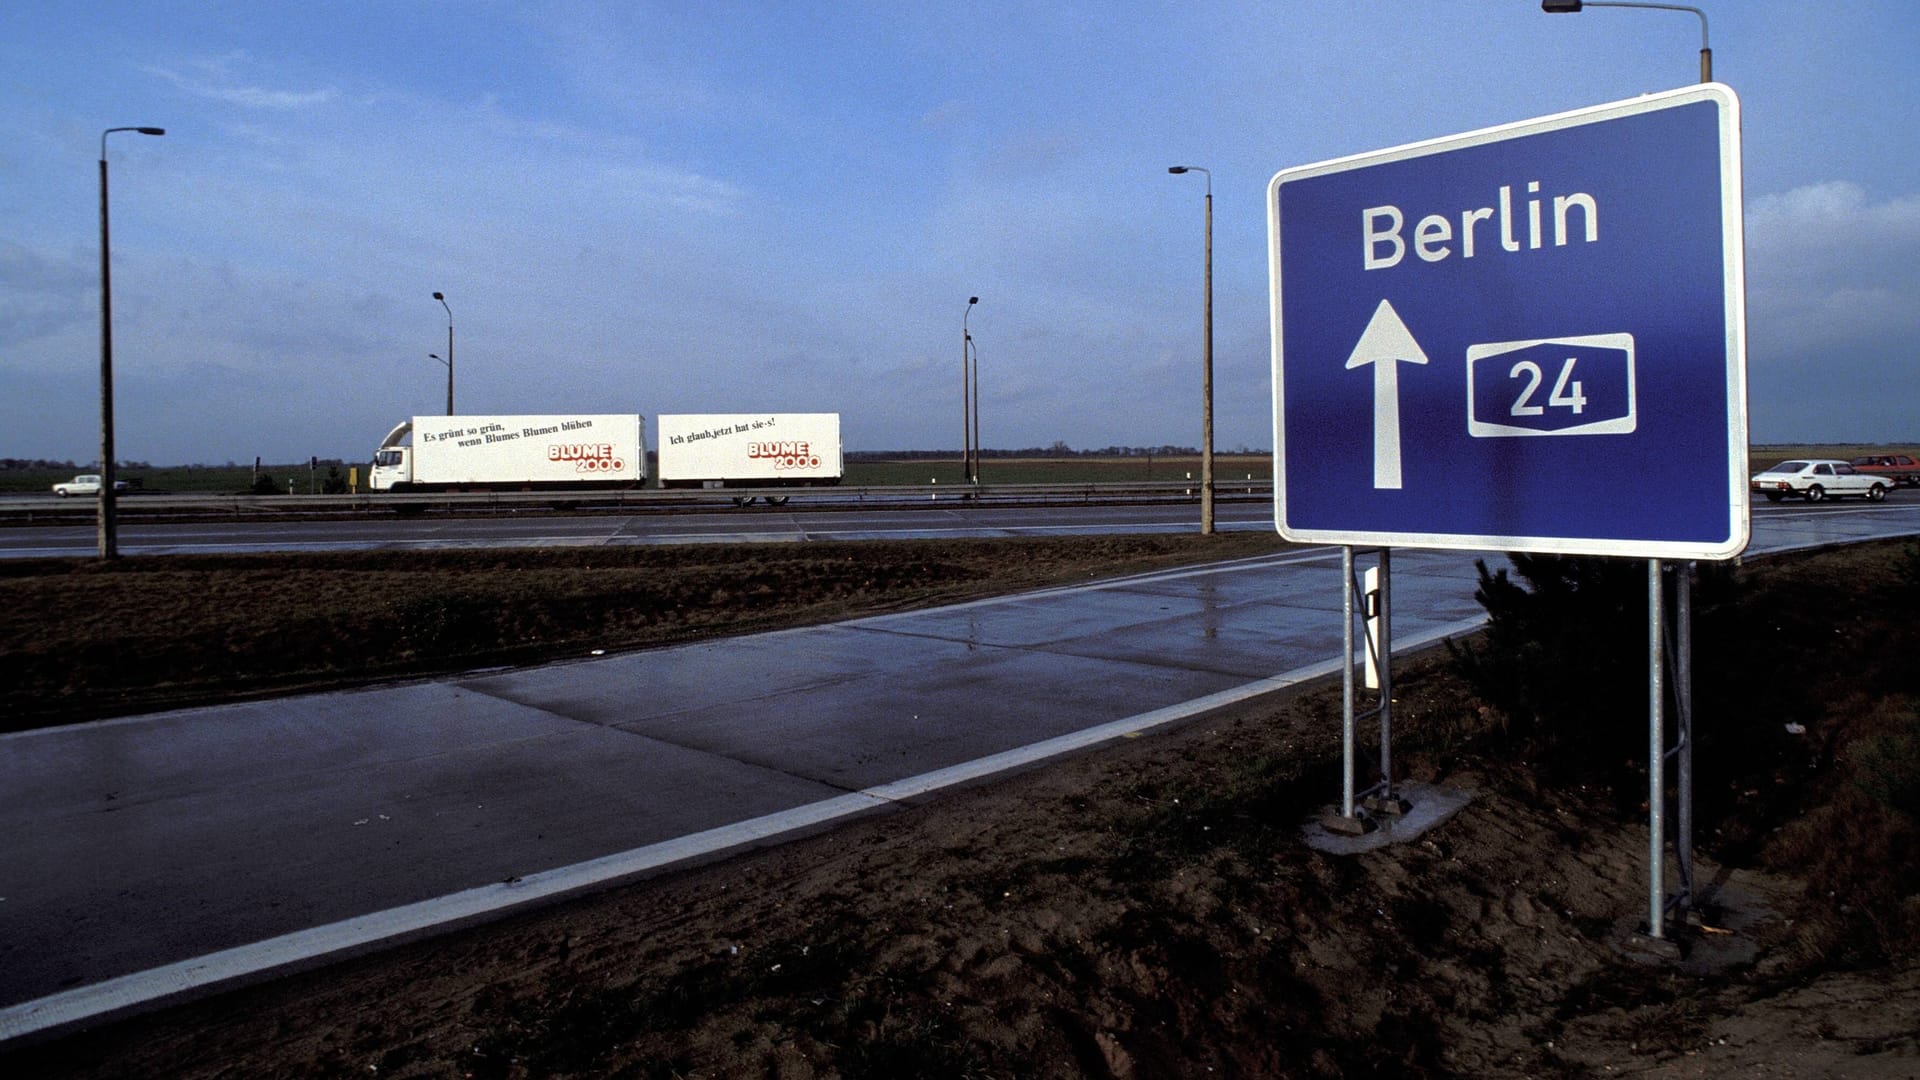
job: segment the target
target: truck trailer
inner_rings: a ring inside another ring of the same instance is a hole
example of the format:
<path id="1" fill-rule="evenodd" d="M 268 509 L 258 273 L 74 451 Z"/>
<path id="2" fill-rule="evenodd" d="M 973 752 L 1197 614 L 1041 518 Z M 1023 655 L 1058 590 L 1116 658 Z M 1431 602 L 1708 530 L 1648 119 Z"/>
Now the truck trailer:
<path id="1" fill-rule="evenodd" d="M 554 415 L 416 416 L 395 426 L 378 447 L 369 476 L 369 488 L 375 492 L 573 490 L 644 487 L 647 476 L 644 417 L 636 414 L 558 414 Z"/>
<path id="2" fill-rule="evenodd" d="M 838 485 L 844 475 L 839 413 L 769 414 L 663 414 L 658 417 L 658 475 L 661 488 L 770 488 Z"/>

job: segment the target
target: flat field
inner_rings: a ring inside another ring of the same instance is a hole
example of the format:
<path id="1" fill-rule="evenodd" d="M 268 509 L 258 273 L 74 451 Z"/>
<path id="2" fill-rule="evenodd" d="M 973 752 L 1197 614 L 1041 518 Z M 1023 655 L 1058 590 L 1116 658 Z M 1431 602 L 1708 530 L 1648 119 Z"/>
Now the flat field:
<path id="1" fill-rule="evenodd" d="M 207 466 L 187 465 L 144 468 L 120 468 L 116 478 L 138 484 L 141 492 L 208 494 L 239 494 L 250 492 L 256 474 L 250 466 L 226 465 Z M 48 493 L 54 483 L 70 480 L 74 475 L 97 471 L 92 465 L 70 469 L 20 468 L 0 469 L 0 493 L 13 494 Z M 288 480 L 293 480 L 297 494 L 318 493 L 329 468 L 323 464 L 315 471 L 306 461 L 295 465 L 262 466 L 258 474 L 275 478 L 277 491 L 286 492 Z M 366 473 L 365 462 L 359 464 L 363 480 Z M 348 466 L 342 465 L 339 472 L 345 477 Z"/>
<path id="2" fill-rule="evenodd" d="M 984 457 L 978 467 L 982 484 L 1065 484 L 1198 481 L 1203 463 L 1198 455 L 1140 455 L 1123 457 L 1017 458 Z M 844 483 L 854 485 L 903 486 L 956 483 L 962 478 L 957 453 L 953 459 L 926 459 L 850 462 Z M 1215 454 L 1216 485 L 1228 485 L 1234 480 L 1263 482 L 1271 478 L 1272 457 L 1267 454 Z"/>

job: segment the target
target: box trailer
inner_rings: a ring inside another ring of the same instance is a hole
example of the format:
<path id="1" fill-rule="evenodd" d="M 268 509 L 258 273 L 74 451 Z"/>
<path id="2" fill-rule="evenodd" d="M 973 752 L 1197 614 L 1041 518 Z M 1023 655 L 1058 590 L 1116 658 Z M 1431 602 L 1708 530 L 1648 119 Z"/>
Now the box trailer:
<path id="1" fill-rule="evenodd" d="M 636 414 L 558 414 L 554 415 L 416 416 L 397 425 L 379 445 L 368 477 L 372 491 L 561 490 L 628 488 L 644 485 L 647 477 L 644 418 Z"/>
<path id="2" fill-rule="evenodd" d="M 687 414 L 658 416 L 658 477 L 661 488 L 769 488 L 838 485 L 844 475 L 839 413 L 759 414 Z"/>

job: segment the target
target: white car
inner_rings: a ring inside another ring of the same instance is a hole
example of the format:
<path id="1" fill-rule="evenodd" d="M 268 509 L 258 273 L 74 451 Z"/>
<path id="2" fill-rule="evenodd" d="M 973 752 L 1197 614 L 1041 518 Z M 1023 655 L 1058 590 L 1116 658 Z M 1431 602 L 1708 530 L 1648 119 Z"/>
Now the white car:
<path id="1" fill-rule="evenodd" d="M 1790 496 L 1813 502 L 1844 496 L 1859 496 L 1876 502 L 1885 498 L 1889 487 L 1885 478 L 1856 471 L 1847 461 L 1829 459 L 1786 460 L 1750 478 L 1752 491 L 1773 503 Z"/>
<path id="2" fill-rule="evenodd" d="M 101 488 L 101 477 L 97 474 L 84 474 L 75 476 L 72 480 L 54 484 L 51 489 L 55 495 L 61 497 L 99 495 Z M 123 492 L 129 489 L 128 481 L 116 480 L 114 486 L 115 492 Z"/>

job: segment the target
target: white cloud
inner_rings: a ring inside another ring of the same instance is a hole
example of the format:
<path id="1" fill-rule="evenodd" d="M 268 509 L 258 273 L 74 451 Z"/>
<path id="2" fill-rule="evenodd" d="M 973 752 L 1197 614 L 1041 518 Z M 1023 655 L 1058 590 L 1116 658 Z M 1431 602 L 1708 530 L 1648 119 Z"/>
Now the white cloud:
<path id="1" fill-rule="evenodd" d="M 339 96 L 338 90 L 330 86 L 314 90 L 293 90 L 273 89 L 242 83 L 233 69 L 252 63 L 246 53 L 231 53 L 221 57 L 191 61 L 193 73 L 185 74 L 167 68 L 148 66 L 145 71 L 170 83 L 180 90 L 195 96 L 253 109 L 294 110 L 327 104 Z"/>
<path id="2" fill-rule="evenodd" d="M 1750 317 L 1756 349 L 1791 362 L 1814 362 L 1836 349 L 1901 341 L 1920 346 L 1920 267 L 1915 267 L 1914 252 L 1920 248 L 1920 195 L 1899 196 L 1875 202 L 1858 183 L 1829 181 L 1755 199 L 1747 214 Z"/>
<path id="3" fill-rule="evenodd" d="M 728 181 L 651 164 L 631 166 L 610 166 L 604 170 L 604 183 L 625 200 L 639 199 L 648 204 L 681 212 L 720 216 L 729 215 L 737 211 L 746 196 L 742 188 Z"/>

